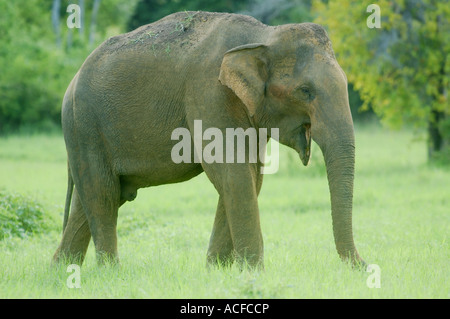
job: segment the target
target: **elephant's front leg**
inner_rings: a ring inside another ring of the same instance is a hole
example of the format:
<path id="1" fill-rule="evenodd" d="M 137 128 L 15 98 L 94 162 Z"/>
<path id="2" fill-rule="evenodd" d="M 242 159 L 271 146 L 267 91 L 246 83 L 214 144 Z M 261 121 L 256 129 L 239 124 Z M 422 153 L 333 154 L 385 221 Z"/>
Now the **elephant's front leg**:
<path id="1" fill-rule="evenodd" d="M 227 235 L 227 227 L 230 234 L 234 257 L 241 267 L 247 265 L 253 268 L 263 268 L 263 242 L 260 225 L 259 212 L 257 200 L 257 175 L 259 172 L 253 165 L 243 164 L 230 164 L 221 166 L 221 173 L 212 175 L 222 176 L 212 181 L 219 191 L 225 212 L 225 218 L 220 215 L 220 211 L 218 210 L 219 216 L 216 215 L 215 227 L 210 245 L 210 252 L 214 252 L 214 248 L 223 248 L 222 253 L 225 252 L 225 247 L 229 248 L 230 239 Z M 225 240 L 219 243 L 218 240 Z"/>
<path id="2" fill-rule="evenodd" d="M 223 266 L 228 266 L 232 264 L 234 260 L 233 248 L 233 244 L 231 236 L 230 229 L 226 215 L 226 213 L 223 198 L 220 196 L 217 208 L 212 232 L 211 234 L 209 246 L 207 254 L 207 265 L 216 266 L 218 265 Z"/>

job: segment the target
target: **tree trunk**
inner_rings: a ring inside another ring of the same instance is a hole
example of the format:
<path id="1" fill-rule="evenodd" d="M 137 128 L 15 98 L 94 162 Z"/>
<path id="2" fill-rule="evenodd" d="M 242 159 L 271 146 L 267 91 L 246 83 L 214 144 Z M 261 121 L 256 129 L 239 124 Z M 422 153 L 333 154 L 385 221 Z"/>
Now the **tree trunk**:
<path id="1" fill-rule="evenodd" d="M 61 0 L 53 0 L 52 9 L 52 16 L 51 14 L 52 19 L 52 23 L 55 34 L 56 39 L 56 43 L 58 47 L 61 47 L 61 42 L 62 44 L 61 37 L 60 18 L 60 14 Z"/>
<path id="2" fill-rule="evenodd" d="M 441 111 L 432 110 L 431 117 L 428 122 L 428 155 L 429 159 L 433 158 L 437 152 L 439 152 L 443 149 L 444 145 L 444 138 L 439 128 L 439 124 L 445 119 L 445 113 Z"/>
<path id="3" fill-rule="evenodd" d="M 84 31 L 85 13 L 85 4 L 84 0 L 79 0 L 80 14 L 80 25 L 81 25 L 79 29 L 79 33 L 81 38 L 85 37 L 84 36 Z"/>
<path id="4" fill-rule="evenodd" d="M 73 32 L 72 30 L 74 29 L 69 28 L 67 32 L 67 39 L 66 43 L 67 47 L 67 51 L 70 51 L 72 47 L 73 41 Z"/>
<path id="5" fill-rule="evenodd" d="M 89 39 L 89 45 L 91 45 L 91 47 L 94 43 L 97 19 L 97 15 L 99 10 L 101 0 L 94 0 L 91 18 L 90 30 Z"/>
<path id="6" fill-rule="evenodd" d="M 446 147 L 450 146 L 449 136 L 443 133 L 441 124 L 446 120 L 446 116 L 445 111 L 441 110 L 432 110 L 431 115 L 428 121 L 428 156 L 429 160 L 434 158 L 437 153 L 441 151 Z M 439 96 L 443 96 L 447 101 L 447 91 L 444 84 L 445 72 L 444 65 L 443 61 L 439 72 L 439 82 L 438 92 Z"/>
<path id="7" fill-rule="evenodd" d="M 446 115 L 445 110 L 440 110 L 432 109 L 430 118 L 428 120 L 428 159 L 431 160 L 440 152 L 445 148 L 450 146 L 450 133 L 442 132 L 443 128 L 441 124 L 446 120 Z M 446 75 L 445 68 L 445 55 L 444 48 L 441 48 L 444 59 L 440 63 L 440 69 L 437 75 L 438 79 L 438 91 L 439 97 L 444 97 L 445 100 L 448 101 L 447 90 L 444 84 L 444 79 Z M 441 32 L 442 24 L 442 16 L 438 15 L 437 18 L 437 33 Z"/>

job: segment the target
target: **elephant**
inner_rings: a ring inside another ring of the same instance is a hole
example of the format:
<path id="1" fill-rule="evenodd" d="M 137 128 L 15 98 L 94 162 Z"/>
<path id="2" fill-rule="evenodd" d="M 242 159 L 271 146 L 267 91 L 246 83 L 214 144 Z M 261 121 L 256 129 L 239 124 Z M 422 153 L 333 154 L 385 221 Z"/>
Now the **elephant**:
<path id="1" fill-rule="evenodd" d="M 249 16 L 239 14 L 186 11 L 172 14 L 136 30 L 107 39 L 89 55 L 69 85 L 62 102 L 62 126 L 68 159 L 68 183 L 62 239 L 53 257 L 54 262 L 68 261 L 82 264 L 92 236 L 98 263 L 119 263 L 117 247 L 117 226 L 118 210 L 125 202 L 134 200 L 140 188 L 186 181 L 204 172 L 219 194 L 218 203 L 206 257 L 207 265 L 246 265 L 253 269 L 264 269 L 263 244 L 258 205 L 258 199 L 263 179 L 260 169 L 264 164 L 261 160 L 225 163 L 193 160 L 198 150 L 193 149 L 191 161 L 175 163 L 170 156 L 175 142 L 171 137 L 174 129 L 181 128 L 193 133 L 194 121 L 202 120 L 203 128 L 214 127 L 225 133 L 226 128 L 278 128 L 278 141 L 296 151 L 304 165 L 308 164 L 311 140 L 316 142 L 324 156 L 331 202 L 332 227 L 337 251 L 342 260 L 356 266 L 365 264 L 355 248 L 352 227 L 352 216 L 355 151 L 354 127 L 349 105 L 346 76 L 336 59 L 328 35 L 322 26 L 312 23 L 305 23 L 268 26 Z M 205 147 L 206 140 L 199 147 Z"/>

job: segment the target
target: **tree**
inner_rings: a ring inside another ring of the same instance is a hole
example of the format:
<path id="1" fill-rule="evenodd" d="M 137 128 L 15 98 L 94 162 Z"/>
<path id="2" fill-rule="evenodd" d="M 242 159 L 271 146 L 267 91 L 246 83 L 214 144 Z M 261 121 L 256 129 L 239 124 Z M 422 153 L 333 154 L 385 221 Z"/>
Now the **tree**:
<path id="1" fill-rule="evenodd" d="M 264 23 L 270 25 L 276 25 L 290 23 L 310 22 L 313 18 L 311 10 L 311 0 L 254 0 L 249 2 L 246 10 L 239 12 L 240 13 L 252 16 Z"/>
<path id="2" fill-rule="evenodd" d="M 175 1 L 167 0 L 140 0 L 137 5 L 133 15 L 130 18 L 127 25 L 127 29 L 130 31 L 140 26 L 154 22 L 170 14 L 181 11 L 195 11 L 200 10 L 204 11 L 227 12 L 237 12 L 245 8 L 249 0 L 220 0 L 216 1 L 204 0 L 179 0 Z"/>
<path id="3" fill-rule="evenodd" d="M 54 31 L 59 32 L 52 28 L 52 3 L 43 4 L 36 0 L 18 3 L 9 1 L 0 2 L 0 70 L 0 129 L 0 133 L 12 130 L 25 125 L 35 125 L 48 126 L 50 122 L 58 120 L 58 112 L 55 106 L 58 102 L 58 92 L 64 90 L 57 79 L 59 64 L 61 57 L 56 50 Z M 43 19 L 47 19 L 48 27 L 42 28 Z"/>
<path id="4" fill-rule="evenodd" d="M 0 134 L 20 130 L 52 129 L 60 123 L 60 116 L 61 104 L 66 88 L 84 60 L 93 48 L 108 36 L 116 35 L 123 32 L 125 24 L 133 10 L 137 0 L 130 1 L 124 0 L 108 0 L 107 2 L 98 0 L 72 1 L 50 0 L 18 0 L 14 1 L 0 1 Z M 67 22 L 68 15 L 67 8 L 69 3 L 80 5 L 81 14 L 86 27 L 73 31 L 68 27 Z"/>
<path id="5" fill-rule="evenodd" d="M 450 7 L 446 1 L 428 0 L 414 0 L 394 1 L 382 0 L 377 2 L 380 9 L 381 21 L 380 28 L 369 28 L 367 19 L 372 12 L 365 11 L 372 1 L 356 1 L 352 0 L 336 1 L 331 0 L 326 3 L 315 3 L 314 10 L 318 15 L 316 22 L 326 26 L 339 62 L 347 74 L 349 80 L 359 92 L 364 102 L 363 108 L 372 107 L 385 123 L 392 127 L 399 127 L 406 123 L 427 129 L 429 154 L 430 158 L 437 156 L 449 156 L 446 161 L 450 162 L 450 110 L 448 96 L 450 65 L 449 53 L 450 49 Z"/>

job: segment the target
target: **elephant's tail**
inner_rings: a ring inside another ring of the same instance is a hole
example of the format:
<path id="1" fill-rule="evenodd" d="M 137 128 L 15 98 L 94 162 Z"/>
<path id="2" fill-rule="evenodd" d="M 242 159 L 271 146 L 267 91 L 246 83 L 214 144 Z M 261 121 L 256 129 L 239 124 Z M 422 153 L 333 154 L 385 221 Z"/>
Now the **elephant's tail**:
<path id="1" fill-rule="evenodd" d="M 67 192 L 66 197 L 64 214 L 63 227 L 63 234 L 67 225 L 69 214 L 71 202 L 73 191 L 74 185 L 72 177 L 70 167 L 68 162 L 68 181 Z"/>

